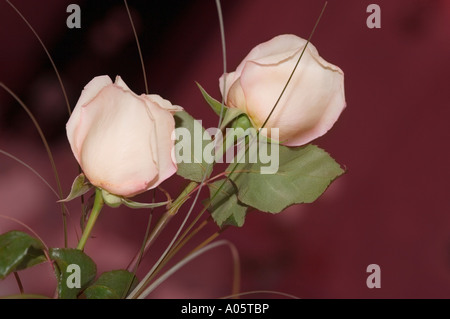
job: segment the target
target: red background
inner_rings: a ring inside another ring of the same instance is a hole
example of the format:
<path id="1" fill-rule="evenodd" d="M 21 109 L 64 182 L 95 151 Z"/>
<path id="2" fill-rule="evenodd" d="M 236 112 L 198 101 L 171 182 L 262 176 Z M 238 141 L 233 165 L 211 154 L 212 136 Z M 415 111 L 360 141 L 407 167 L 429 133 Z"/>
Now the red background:
<path id="1" fill-rule="evenodd" d="M 347 108 L 331 131 L 314 143 L 325 149 L 348 170 L 313 204 L 295 206 L 276 216 L 263 213 L 250 213 L 242 229 L 229 229 L 221 234 L 238 248 L 242 273 L 242 291 L 269 290 L 287 293 L 304 298 L 450 298 L 450 200 L 448 183 L 450 179 L 448 142 L 449 138 L 450 5 L 448 1 L 392 1 L 330 0 L 312 42 L 326 60 L 342 68 L 345 73 Z M 209 128 L 218 121 L 201 97 L 193 81 L 200 83 L 219 100 L 218 79 L 222 71 L 222 58 L 216 7 L 213 0 L 144 2 L 129 0 L 142 46 L 150 90 L 183 107 Z M 123 3 L 119 1 L 98 1 L 14 0 L 13 2 L 28 19 L 49 49 L 61 73 L 72 107 L 86 83 L 99 74 L 120 75 L 136 93 L 145 92 L 135 43 Z M 32 110 L 49 139 L 61 177 L 64 193 L 68 192 L 78 169 L 66 140 L 64 128 L 67 112 L 57 79 L 39 42 L 7 3 L 0 1 L 0 80 L 17 93 Z M 227 49 L 228 69 L 233 70 L 252 47 L 282 33 L 292 33 L 307 38 L 323 5 L 322 1 L 305 0 L 253 1 L 227 0 L 223 5 Z M 0 154 L 0 214 L 16 218 L 31 226 L 51 248 L 63 245 L 60 209 L 53 194 L 28 169 Z M 140 243 L 145 231 L 148 212 L 105 208 L 85 251 L 99 264 L 99 272 L 125 267 Z M 155 298 L 215 298 L 230 294 L 232 276 L 232 257 L 225 247 L 204 255 L 178 272 L 149 296 Z M 10 96 L 0 90 L 0 148 L 20 158 L 55 185 L 45 150 L 30 120 Z M 55 283 L 48 263 L 20 273 L 26 292 L 52 295 Z M 156 244 L 139 272 L 140 277 L 167 244 L 186 211 L 186 206 Z M 82 29 L 68 29 L 66 8 L 69 3 L 79 3 L 82 15 Z M 381 29 L 368 29 L 366 8 L 372 2 L 381 6 Z M 69 204 L 71 214 L 69 227 L 71 247 L 75 246 L 79 222 L 79 202 Z M 366 266 L 377 263 L 381 268 L 381 289 L 368 289 Z M 18 293 L 17 286 L 11 276 L 0 282 L 0 295 Z M 163 184 L 173 197 L 182 189 L 184 181 L 176 176 Z M 0 232 L 24 228 L 14 222 L 0 219 Z M 196 244 L 216 230 L 213 224 L 198 237 Z M 277 297 L 273 294 L 257 294 L 252 297 Z M 138 199 L 149 200 L 151 194 L 144 194 Z"/>

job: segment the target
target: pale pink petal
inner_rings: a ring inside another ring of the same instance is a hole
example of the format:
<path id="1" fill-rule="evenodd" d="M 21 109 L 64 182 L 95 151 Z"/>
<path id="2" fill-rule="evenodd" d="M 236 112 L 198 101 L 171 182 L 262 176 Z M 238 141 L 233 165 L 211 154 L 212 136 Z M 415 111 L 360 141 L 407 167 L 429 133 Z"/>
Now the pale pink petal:
<path id="1" fill-rule="evenodd" d="M 233 108 L 237 108 L 246 113 L 247 113 L 247 104 L 245 95 L 241 85 L 240 77 L 233 84 L 230 88 L 228 93 L 227 100 L 227 106 Z"/>
<path id="2" fill-rule="evenodd" d="M 174 142 L 172 138 L 172 134 L 175 129 L 175 122 L 172 114 L 165 109 L 161 107 L 156 103 L 147 98 L 145 101 L 148 108 L 156 124 L 156 143 L 154 143 L 157 149 L 155 155 L 155 160 L 158 164 L 159 170 L 159 174 L 156 180 L 152 183 L 150 188 L 156 187 L 165 180 L 174 174 L 177 170 L 177 166 L 173 152 L 174 152 Z"/>
<path id="3" fill-rule="evenodd" d="M 250 61 L 262 64 L 278 64 L 290 58 L 301 50 L 306 44 L 308 41 L 297 36 L 289 34 L 277 36 L 266 42 L 260 44 L 251 50 L 238 67 L 235 72 L 240 76 L 247 62 Z M 308 44 L 308 48 L 318 54 L 316 49 L 311 43 Z"/>
<path id="4" fill-rule="evenodd" d="M 88 104 L 91 100 L 95 98 L 98 93 L 105 87 L 111 84 L 112 82 L 109 76 L 103 75 L 105 76 L 98 76 L 94 78 L 87 84 L 82 92 L 80 97 L 75 107 L 72 112 L 72 114 L 67 123 L 66 126 L 67 137 L 73 153 L 78 162 L 80 158 L 80 148 L 81 146 L 79 138 L 77 138 L 77 131 L 78 125 L 80 121 L 81 110 L 84 105 Z"/>
<path id="5" fill-rule="evenodd" d="M 132 93 L 137 96 L 128 86 L 122 79 L 120 76 L 116 76 L 114 84 L 120 87 L 125 91 L 128 91 Z"/>
<path id="6" fill-rule="evenodd" d="M 219 88 L 221 93 L 225 100 L 226 105 L 228 103 L 227 98 L 231 87 L 239 77 L 236 72 L 230 72 L 232 73 L 227 73 L 222 75 L 219 79 Z M 224 86 L 224 80 L 225 82 L 225 92 L 223 92 Z"/>
<path id="7" fill-rule="evenodd" d="M 173 105 L 170 101 L 167 100 L 162 98 L 161 96 L 154 94 L 146 95 L 144 94 L 140 97 L 147 99 L 151 102 L 155 103 L 158 105 L 162 108 L 172 113 L 173 114 L 176 112 L 182 111 L 183 109 L 182 107 L 177 105 Z"/>

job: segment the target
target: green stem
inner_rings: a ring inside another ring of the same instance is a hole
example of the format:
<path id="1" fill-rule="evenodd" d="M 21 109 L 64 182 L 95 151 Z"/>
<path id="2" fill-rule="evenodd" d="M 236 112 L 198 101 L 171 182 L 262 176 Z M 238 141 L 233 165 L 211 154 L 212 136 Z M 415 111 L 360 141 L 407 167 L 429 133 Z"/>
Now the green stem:
<path id="1" fill-rule="evenodd" d="M 102 192 L 100 189 L 96 188 L 95 199 L 93 207 L 87 223 L 77 247 L 78 250 L 83 250 L 97 219 L 99 215 L 104 203 L 103 201 Z"/>

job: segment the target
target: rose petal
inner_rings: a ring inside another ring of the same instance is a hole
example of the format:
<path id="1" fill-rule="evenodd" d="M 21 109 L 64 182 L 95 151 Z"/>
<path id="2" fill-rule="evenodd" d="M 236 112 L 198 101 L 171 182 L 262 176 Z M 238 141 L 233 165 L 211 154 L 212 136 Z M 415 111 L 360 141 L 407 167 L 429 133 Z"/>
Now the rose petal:
<path id="1" fill-rule="evenodd" d="M 161 96 L 154 94 L 146 95 L 144 94 L 140 96 L 146 99 L 147 99 L 151 102 L 155 103 L 162 108 L 169 111 L 173 114 L 178 111 L 182 111 L 183 109 L 182 107 L 177 105 L 173 105 L 170 101 L 167 100 L 162 98 Z"/>
<path id="2" fill-rule="evenodd" d="M 290 58 L 294 55 L 301 51 L 308 41 L 292 34 L 285 34 L 277 36 L 266 42 L 260 44 L 251 50 L 238 67 L 235 72 L 240 76 L 248 61 L 256 62 L 256 63 L 269 65 L 270 64 L 278 64 Z M 307 45 L 311 51 L 317 54 L 317 50 L 311 43 Z"/>
<path id="3" fill-rule="evenodd" d="M 234 82 L 232 86 L 230 88 L 229 93 L 227 97 L 227 105 L 228 107 L 237 108 L 241 110 L 246 113 L 247 113 L 247 103 L 246 98 L 244 92 L 242 88 L 240 79 L 238 79 L 238 80 Z"/>
<path id="4" fill-rule="evenodd" d="M 280 142 L 289 146 L 297 146 L 305 144 L 327 132 L 334 124 L 345 105 L 344 88 L 343 81 L 344 77 L 341 69 L 326 62 L 316 54 L 316 48 L 309 49 L 309 44 L 287 89 L 266 126 L 270 128 L 275 127 L 280 129 Z M 249 61 L 245 64 L 240 80 L 246 98 L 248 114 L 256 125 L 261 126 L 272 109 L 297 61 L 300 52 L 278 64 L 263 64 Z M 265 58 L 266 63 L 272 59 Z"/>
<path id="5" fill-rule="evenodd" d="M 152 183 L 151 188 L 153 188 L 157 186 L 166 179 L 174 174 L 177 170 L 177 166 L 174 154 L 174 142 L 172 139 L 172 134 L 175 129 L 175 122 L 172 114 L 161 107 L 147 96 L 144 100 L 156 124 L 156 136 L 157 142 L 153 144 L 157 147 L 155 158 L 159 167 L 159 172 L 158 179 Z"/>
<path id="6" fill-rule="evenodd" d="M 219 79 L 219 88 L 222 95 L 225 99 L 225 103 L 228 104 L 228 101 L 226 100 L 228 96 L 230 89 L 240 75 L 240 73 L 238 77 L 235 71 L 230 73 L 227 73 L 222 75 Z M 225 85 L 225 92 L 223 92 L 224 85 L 224 81 L 226 82 Z"/>
<path id="7" fill-rule="evenodd" d="M 236 69 L 235 72 L 228 73 L 221 76 L 219 80 L 219 87 L 223 97 L 228 97 L 229 91 L 231 87 L 240 77 L 245 66 L 248 61 L 252 61 L 261 64 L 277 64 L 285 60 L 290 58 L 301 50 L 307 42 L 307 41 L 297 36 L 290 34 L 286 34 L 277 36 L 266 42 L 260 44 L 253 48 L 241 62 Z M 223 93 L 223 84 L 224 78 L 226 81 L 226 91 Z M 317 53 L 316 49 L 313 45 L 309 44 L 308 47 Z"/>
<path id="8" fill-rule="evenodd" d="M 137 96 L 127 85 L 122 79 L 120 76 L 116 76 L 114 84 L 122 88 L 123 90 L 128 91 Z"/>
<path id="9" fill-rule="evenodd" d="M 81 112 L 82 107 L 90 102 L 102 89 L 108 85 L 112 84 L 112 80 L 108 76 L 104 75 L 105 76 L 98 76 L 94 78 L 85 86 L 75 107 L 66 125 L 66 130 L 69 143 L 71 147 L 73 153 L 78 162 L 80 158 L 80 149 L 81 145 L 77 132 L 78 124 L 80 120 Z"/>

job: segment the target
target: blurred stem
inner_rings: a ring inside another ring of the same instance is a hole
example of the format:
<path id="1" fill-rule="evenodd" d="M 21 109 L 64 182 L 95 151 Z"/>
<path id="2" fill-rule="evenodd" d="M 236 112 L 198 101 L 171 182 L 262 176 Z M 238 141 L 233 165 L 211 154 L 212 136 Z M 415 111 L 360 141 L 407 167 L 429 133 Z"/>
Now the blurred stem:
<path id="1" fill-rule="evenodd" d="M 17 272 L 13 272 L 15 278 L 20 292 L 20 294 L 24 294 L 24 291 L 22 283 L 19 276 Z"/>
<path id="2" fill-rule="evenodd" d="M 18 295 L 14 295 L 4 296 L 0 297 L 0 299 L 51 299 L 47 296 L 35 294 L 20 294 Z"/>
<path id="3" fill-rule="evenodd" d="M 189 198 L 189 194 L 197 187 L 198 183 L 194 182 L 190 182 L 182 192 L 175 200 L 170 206 L 168 210 L 162 215 L 153 229 L 150 235 L 146 241 L 143 251 L 138 252 L 130 263 L 127 268 L 130 272 L 134 268 L 140 258 L 145 255 L 151 245 L 154 241 L 160 234 L 165 227 L 171 219 L 177 213 L 180 208 Z"/>
<path id="4" fill-rule="evenodd" d="M 95 199 L 93 207 L 85 228 L 82 235 L 77 247 L 78 250 L 83 250 L 92 230 L 99 215 L 104 203 L 102 195 L 102 191 L 100 189 L 96 188 Z"/>

